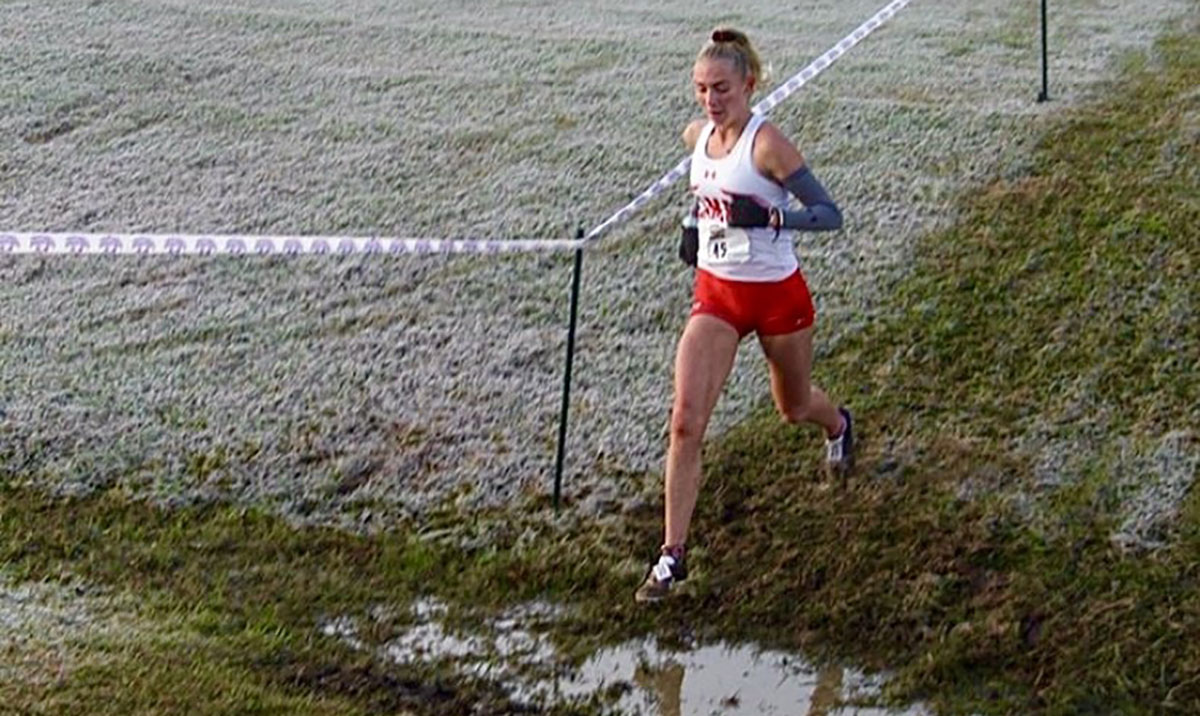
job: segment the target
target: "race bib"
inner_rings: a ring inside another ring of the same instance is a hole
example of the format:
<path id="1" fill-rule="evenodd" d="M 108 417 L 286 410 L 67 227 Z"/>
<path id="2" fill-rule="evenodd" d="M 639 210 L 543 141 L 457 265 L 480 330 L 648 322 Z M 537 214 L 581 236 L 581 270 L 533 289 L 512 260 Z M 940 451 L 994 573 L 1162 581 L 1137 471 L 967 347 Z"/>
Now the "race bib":
<path id="1" fill-rule="evenodd" d="M 751 257 L 749 234 L 743 229 L 728 227 L 722 223 L 710 220 L 700 220 L 699 225 L 700 247 L 706 263 L 713 265 L 740 264 L 748 262 Z"/>

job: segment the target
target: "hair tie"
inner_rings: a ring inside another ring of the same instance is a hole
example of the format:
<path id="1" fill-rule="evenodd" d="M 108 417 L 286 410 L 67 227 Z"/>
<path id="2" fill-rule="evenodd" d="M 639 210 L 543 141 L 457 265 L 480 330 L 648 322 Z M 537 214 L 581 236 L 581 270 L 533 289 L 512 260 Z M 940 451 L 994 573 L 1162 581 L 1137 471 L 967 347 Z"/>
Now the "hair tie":
<path id="1" fill-rule="evenodd" d="M 736 38 L 733 32 L 728 30 L 714 30 L 711 36 L 712 41 L 719 43 L 734 42 Z"/>

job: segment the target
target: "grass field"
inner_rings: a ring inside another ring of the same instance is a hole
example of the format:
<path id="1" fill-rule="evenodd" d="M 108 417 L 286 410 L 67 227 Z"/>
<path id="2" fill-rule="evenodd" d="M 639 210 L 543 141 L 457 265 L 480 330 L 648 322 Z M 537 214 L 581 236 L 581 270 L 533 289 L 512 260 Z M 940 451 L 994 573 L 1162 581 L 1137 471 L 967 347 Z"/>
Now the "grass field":
<path id="1" fill-rule="evenodd" d="M 559 237 L 600 221 L 681 157 L 680 128 L 695 115 L 687 75 L 702 33 L 720 21 L 748 27 L 778 79 L 798 70 L 879 8 L 874 1 L 730 9 L 723 4 L 598 2 L 584 5 L 347 2 L 188 3 L 157 0 L 33 3 L 0 1 L 0 131 L 14 138 L 0 166 L 0 229 L 19 230 L 408 234 Z M 550 484 L 570 271 L 567 258 L 245 261 L 187 259 L 49 261 L 5 258 L 3 351 L 6 468 L 40 486 L 71 493 L 118 487 L 172 503 L 228 497 L 271 508 L 300 522 L 383 530 L 456 494 L 473 504 L 497 505 Z M 1046 118 L 1084 97 L 1124 51 L 1144 47 L 1187 2 L 1164 0 L 1134 6 L 1086 1 L 1062 2 L 1054 13 L 1054 104 L 1030 102 L 1039 88 L 1035 14 L 1022 4 L 918 1 L 775 115 L 846 210 L 847 230 L 801 242 L 799 252 L 821 306 L 821 350 L 831 351 L 895 305 L 887 288 L 906 271 L 915 238 L 954 219 L 956 194 L 1001 172 L 1020 171 Z M 689 273 L 672 260 L 682 186 L 586 258 L 567 483 L 571 491 L 625 504 L 649 486 L 635 475 L 660 470 L 674 341 L 687 309 Z M 714 422 L 717 434 L 742 421 L 762 399 L 766 381 L 758 358 L 740 360 Z"/>
<path id="2" fill-rule="evenodd" d="M 592 261 L 579 431 L 594 481 L 571 481 L 571 509 L 555 517 L 540 496 L 452 500 L 465 475 L 537 484 L 553 390 L 525 392 L 554 381 L 566 274 L 551 260 L 494 268 L 475 262 L 369 264 L 170 262 L 68 264 L 5 258 L 0 417 L 0 545 L 6 585 L 0 592 L 0 704 L 21 713 L 421 713 L 601 712 L 615 693 L 572 704 L 519 704 L 496 682 L 461 674 L 451 662 L 394 664 L 377 655 L 413 625 L 408 603 L 432 595 L 448 604 L 447 628 L 471 634 L 511 607 L 545 599 L 568 609 L 541 628 L 568 662 L 627 638 L 747 642 L 890 673 L 882 699 L 948 713 L 1189 713 L 1200 709 L 1200 505 L 1190 489 L 1198 468 L 1197 289 L 1200 48 L 1194 11 L 1151 47 L 1149 25 L 1118 26 L 1112 5 L 1079 3 L 1069 21 L 1135 53 L 1067 52 L 1078 75 L 1052 110 L 1027 103 L 1037 86 L 1019 38 L 1028 10 L 929 6 L 837 70 L 788 116 L 821 117 L 796 130 L 831 183 L 863 207 L 842 251 L 810 262 L 832 319 L 819 377 L 858 407 L 866 450 L 850 483 L 830 486 L 815 478 L 815 438 L 783 427 L 758 400 L 730 401 L 728 423 L 710 447 L 687 590 L 662 610 L 638 610 L 629 598 L 659 533 L 652 451 L 629 457 L 621 449 L 661 426 L 661 419 L 624 422 L 600 393 L 640 406 L 664 399 L 666 359 L 687 282 L 663 256 L 671 210 L 661 209 Z M 462 227 L 538 233 L 537 218 L 619 205 L 623 189 L 679 151 L 645 134 L 673 135 L 676 121 L 603 138 L 631 142 L 571 176 L 587 199 L 532 198 L 533 186 L 562 186 L 564 165 L 548 158 L 572 141 L 513 120 L 527 147 L 478 139 L 488 161 L 446 170 L 423 210 L 417 185 L 381 178 L 371 191 L 313 197 L 369 178 L 378 159 L 413 139 L 361 123 L 399 101 L 428 117 L 429 147 L 452 146 L 463 124 L 438 132 L 441 91 L 397 92 L 389 70 L 352 84 L 382 47 L 409 59 L 406 32 L 433 22 L 464 43 L 444 57 L 421 35 L 417 83 L 461 82 L 480 93 L 453 115 L 486 126 L 496 108 L 550 105 L 556 79 L 510 6 L 482 19 L 467 4 L 412 5 L 403 22 L 382 2 L 342 10 L 285 2 L 255 9 L 163 3 L 0 3 L 6 41 L 3 127 L 26 141 L 4 157 L 2 220 L 18 228 L 197 228 L 364 230 L 437 227 L 435 194 L 485 195 L 486 171 L 516 167 L 531 173 Z M 594 18 L 548 12 L 533 34 L 582 68 L 560 79 L 579 102 L 656 59 L 681 65 L 649 75 L 639 97 L 669 97 L 693 43 L 673 49 L 666 28 L 712 25 L 722 6 L 673 13 L 605 4 Z M 480 38 L 499 43 L 510 65 L 547 73 L 537 89 L 480 81 L 495 60 Z M 854 9 L 814 7 L 810 44 L 836 40 Z M 934 50 L 958 65 L 954 80 L 887 59 Z M 372 192 L 417 206 L 408 220 L 358 210 Z M 499 336 L 482 308 L 503 298 L 523 327 Z M 461 332 L 481 344 L 488 380 L 473 381 L 472 353 L 446 337 Z M 41 51 L 30 40 L 69 10 L 84 13 Z M 257 189 L 307 181 L 322 187 L 279 204 Z M 495 416 L 446 413 L 445 395 L 497 407 Z M 214 183 L 172 169 L 207 151 Z M 625 17 L 620 42 L 588 31 L 602 17 Z M 427 393 L 420 356 L 454 376 Z M 511 395 L 546 408 L 523 424 L 512 419 Z M 621 124 L 601 94 L 587 127 Z M 211 84 L 182 112 L 173 100 L 190 81 Z M 333 620 L 356 624 L 357 650 L 328 630 Z M 105 61 L 120 46 L 151 54 L 153 62 Z M 743 360 L 737 391 L 753 396 L 756 364 Z M 357 102 L 382 81 L 381 111 Z M 76 196 L 94 196 L 97 216 L 78 215 Z M 526 190 L 534 212 L 507 214 Z M 686 95 L 665 107 L 686 119 Z M 157 101 L 160 122 L 137 117 Z M 510 458 L 487 460 L 507 438 Z M 30 73 L 63 77 L 58 90 Z"/>

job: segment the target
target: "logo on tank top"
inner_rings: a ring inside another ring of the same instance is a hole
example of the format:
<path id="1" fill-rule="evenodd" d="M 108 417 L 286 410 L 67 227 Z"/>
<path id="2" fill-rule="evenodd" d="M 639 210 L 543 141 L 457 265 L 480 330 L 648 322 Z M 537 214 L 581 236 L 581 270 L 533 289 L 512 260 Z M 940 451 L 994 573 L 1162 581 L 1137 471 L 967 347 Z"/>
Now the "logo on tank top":
<path id="1" fill-rule="evenodd" d="M 698 210 L 697 217 L 700 219 L 708 219 L 722 222 L 727 224 L 730 218 L 731 206 L 731 202 L 716 198 L 710 197 L 698 197 Z"/>

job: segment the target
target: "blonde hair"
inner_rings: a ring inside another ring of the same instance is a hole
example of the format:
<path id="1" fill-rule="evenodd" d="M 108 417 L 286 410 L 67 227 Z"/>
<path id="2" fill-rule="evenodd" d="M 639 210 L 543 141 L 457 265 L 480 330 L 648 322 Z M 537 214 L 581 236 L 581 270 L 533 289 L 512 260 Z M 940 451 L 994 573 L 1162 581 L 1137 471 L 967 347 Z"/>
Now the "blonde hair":
<path id="1" fill-rule="evenodd" d="M 710 37 L 697 56 L 697 61 L 704 59 L 722 59 L 730 61 L 738 72 L 744 77 L 753 77 L 758 82 L 765 82 L 764 70 L 760 59 L 745 33 L 729 27 L 718 27 L 711 33 Z"/>

